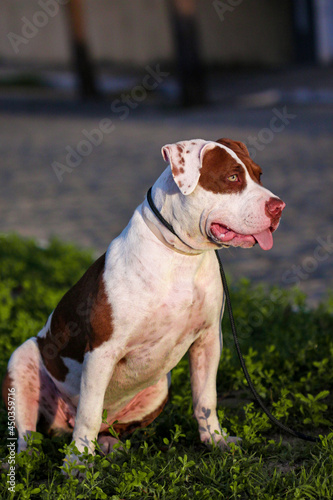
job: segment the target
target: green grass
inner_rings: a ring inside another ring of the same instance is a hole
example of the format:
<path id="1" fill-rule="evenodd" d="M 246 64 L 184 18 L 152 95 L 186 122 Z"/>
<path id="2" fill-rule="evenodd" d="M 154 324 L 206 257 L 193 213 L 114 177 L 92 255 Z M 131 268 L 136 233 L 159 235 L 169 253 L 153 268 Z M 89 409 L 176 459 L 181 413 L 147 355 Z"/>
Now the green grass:
<path id="1" fill-rule="evenodd" d="M 186 356 L 172 372 L 172 400 L 157 420 L 145 430 L 136 431 L 113 456 L 89 458 L 92 463 L 81 483 L 73 477 L 66 478 L 61 472 L 62 461 L 70 439 L 49 437 L 36 433 L 31 453 L 24 452 L 15 458 L 17 466 L 15 473 L 16 493 L 8 491 L 7 471 L 1 470 L 0 498 L 82 499 L 160 499 L 175 500 L 193 498 L 204 499 L 330 499 L 333 491 L 333 433 L 329 431 L 332 426 L 333 338 L 333 297 L 329 297 L 326 303 L 313 310 L 307 308 L 304 296 L 297 290 L 268 289 L 264 287 L 252 287 L 244 280 L 232 288 L 232 302 L 247 365 L 258 392 L 277 417 L 294 428 L 315 435 L 325 435 L 317 445 L 286 436 L 280 436 L 278 431 L 254 405 L 235 354 L 227 317 L 223 321 L 225 345 L 218 374 L 218 392 L 219 418 L 230 433 L 243 438 L 242 446 L 223 453 L 218 449 L 208 449 L 199 442 L 197 425 L 192 416 L 188 363 Z M 77 280 L 92 261 L 91 254 L 54 240 L 47 248 L 40 248 L 33 242 L 14 236 L 4 237 L 0 238 L 1 281 L 0 286 L 0 376 L 4 375 L 10 353 L 27 338 L 36 334 L 64 292 Z M 4 464 L 8 462 L 7 415 L 2 404 L 0 415 L 0 456 Z"/>

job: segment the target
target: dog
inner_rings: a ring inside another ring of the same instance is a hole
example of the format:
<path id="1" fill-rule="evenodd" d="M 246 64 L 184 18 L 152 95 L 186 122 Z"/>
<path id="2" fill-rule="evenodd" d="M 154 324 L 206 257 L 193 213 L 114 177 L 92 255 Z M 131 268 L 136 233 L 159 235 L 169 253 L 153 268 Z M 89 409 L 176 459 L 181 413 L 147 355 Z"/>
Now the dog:
<path id="1" fill-rule="evenodd" d="M 3 397 L 6 402 L 9 391 L 14 392 L 16 401 L 16 425 L 18 433 L 18 453 L 27 447 L 26 436 L 35 429 L 41 417 L 51 433 L 71 432 L 79 454 L 66 457 L 73 462 L 87 447 L 89 453 L 95 453 L 93 441 L 97 438 L 103 453 L 111 452 L 116 441 L 107 430 L 112 422 L 119 436 L 149 424 L 161 413 L 168 399 L 171 371 L 188 350 L 194 414 L 197 421 L 201 442 L 209 444 L 214 443 L 222 448 L 237 439 L 222 433 L 216 412 L 216 376 L 222 348 L 221 320 L 223 313 L 223 292 L 215 250 L 230 246 L 249 248 L 257 243 L 266 251 L 273 246 L 272 233 L 277 229 L 285 203 L 261 185 L 261 167 L 252 161 L 244 143 L 227 139 L 212 141 L 197 139 L 164 145 L 162 155 L 169 164 L 152 188 L 153 203 L 162 216 L 174 228 L 174 233 L 157 218 L 146 199 L 135 211 L 127 227 L 109 246 L 107 250 L 63 297 L 37 336 L 29 339 L 16 349 L 9 360 L 7 373 L 3 383 Z M 103 410 L 107 410 L 107 421 L 102 421 Z"/>

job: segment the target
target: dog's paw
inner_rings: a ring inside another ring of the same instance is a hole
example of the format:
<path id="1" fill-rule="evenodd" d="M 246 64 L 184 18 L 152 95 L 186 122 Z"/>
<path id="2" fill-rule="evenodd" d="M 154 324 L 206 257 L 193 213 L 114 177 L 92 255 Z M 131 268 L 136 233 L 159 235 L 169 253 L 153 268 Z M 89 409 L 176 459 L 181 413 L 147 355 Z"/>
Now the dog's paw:
<path id="1" fill-rule="evenodd" d="M 10 468 L 10 464 L 8 462 L 2 461 L 1 460 L 0 467 L 0 471 L 3 472 L 8 472 Z M 17 469 L 17 464 L 15 464 L 15 468 Z"/>
<path id="2" fill-rule="evenodd" d="M 116 444 L 120 443 L 120 441 L 110 435 L 101 435 L 98 439 L 98 443 L 100 451 L 103 455 L 106 455 L 118 450 L 123 448 L 121 446 L 117 446 L 115 447 Z"/>
<path id="3" fill-rule="evenodd" d="M 228 444 L 229 443 L 233 443 L 237 445 L 241 445 L 242 441 L 242 438 L 240 438 L 236 436 L 228 436 L 226 439 Z"/>
<path id="4" fill-rule="evenodd" d="M 87 468 L 92 468 L 93 464 L 73 453 L 72 455 L 67 455 L 63 462 L 63 466 L 61 467 L 61 471 L 64 476 L 68 478 L 70 476 L 75 477 L 73 478 L 78 478 L 81 483 L 86 476 L 86 472 Z"/>
<path id="5" fill-rule="evenodd" d="M 231 450 L 229 444 L 232 443 L 239 446 L 241 444 L 242 440 L 242 439 L 236 436 L 229 436 L 221 434 L 213 434 L 210 439 L 207 439 L 203 441 L 209 448 L 216 446 L 222 450 L 223 451 Z"/>

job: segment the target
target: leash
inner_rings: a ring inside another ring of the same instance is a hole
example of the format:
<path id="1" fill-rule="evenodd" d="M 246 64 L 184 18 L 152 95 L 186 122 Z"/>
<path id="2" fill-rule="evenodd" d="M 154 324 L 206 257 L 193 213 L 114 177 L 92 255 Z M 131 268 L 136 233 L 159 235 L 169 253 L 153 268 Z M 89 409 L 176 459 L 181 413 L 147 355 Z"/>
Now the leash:
<path id="1" fill-rule="evenodd" d="M 320 442 L 319 438 L 310 436 L 294 430 L 283 424 L 271 414 L 262 401 L 255 388 L 254 387 L 246 366 L 240 347 L 238 339 L 237 332 L 233 315 L 229 291 L 222 263 L 217 250 L 215 252 L 219 263 L 220 273 L 225 294 L 228 313 L 231 325 L 233 337 L 237 352 L 246 380 L 251 391 L 258 404 L 271 421 L 283 431 L 303 440 L 314 442 Z"/>
<path id="2" fill-rule="evenodd" d="M 225 293 L 227 308 L 231 326 L 234 341 L 241 366 L 249 387 L 257 403 L 261 408 L 262 410 L 272 422 L 284 432 L 306 441 L 315 442 L 320 442 L 320 438 L 307 435 L 292 429 L 282 423 L 272 415 L 270 411 L 266 407 L 257 392 L 253 384 L 245 363 L 240 347 L 234 318 L 232 308 L 228 286 L 221 259 L 216 249 L 215 252 L 219 265 L 220 273 L 224 291 Z M 178 237 L 171 224 L 167 222 L 158 210 L 153 201 L 151 193 L 152 189 L 151 186 L 147 193 L 147 200 L 150 207 L 153 212 L 163 225 L 172 233 L 177 237 Z"/>

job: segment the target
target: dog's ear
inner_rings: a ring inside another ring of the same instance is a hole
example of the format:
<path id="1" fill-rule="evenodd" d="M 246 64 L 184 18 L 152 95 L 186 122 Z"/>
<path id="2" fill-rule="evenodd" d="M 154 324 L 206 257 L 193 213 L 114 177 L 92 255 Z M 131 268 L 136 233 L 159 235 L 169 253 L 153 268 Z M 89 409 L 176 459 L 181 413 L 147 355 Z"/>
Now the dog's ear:
<path id="1" fill-rule="evenodd" d="M 214 142 L 207 141 L 200 139 L 194 139 L 196 140 L 183 141 L 172 144 L 168 144 L 162 147 L 162 153 L 164 160 L 170 163 L 172 173 L 174 180 L 182 194 L 187 195 L 191 194 L 197 185 L 199 180 L 203 156 L 206 151 L 216 146 Z"/>
<path id="2" fill-rule="evenodd" d="M 233 150 L 237 154 L 240 149 L 245 155 L 249 156 L 249 154 L 248 150 L 246 146 L 243 142 L 237 141 L 232 140 L 227 138 L 221 138 L 223 139 L 218 139 L 216 142 L 229 148 Z"/>

